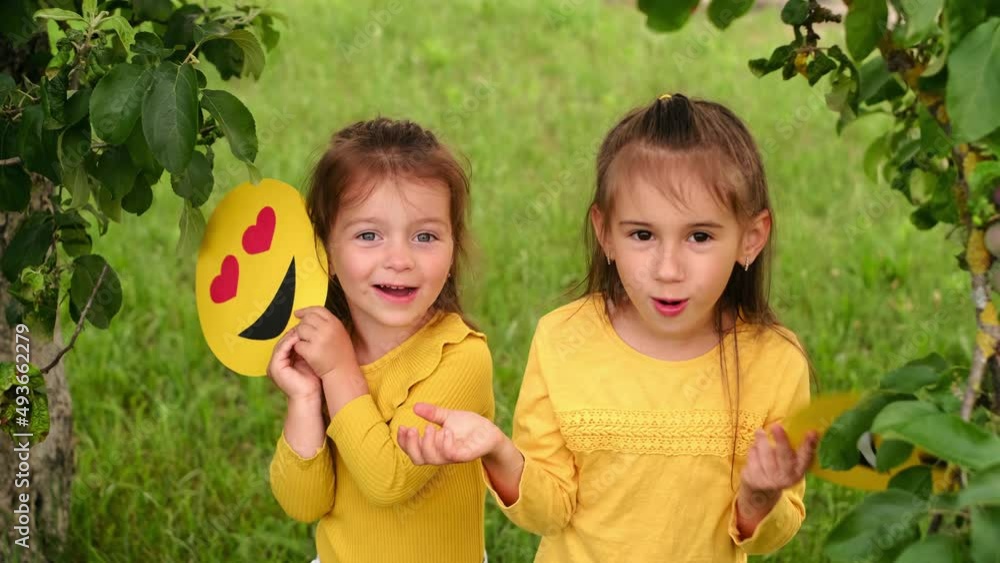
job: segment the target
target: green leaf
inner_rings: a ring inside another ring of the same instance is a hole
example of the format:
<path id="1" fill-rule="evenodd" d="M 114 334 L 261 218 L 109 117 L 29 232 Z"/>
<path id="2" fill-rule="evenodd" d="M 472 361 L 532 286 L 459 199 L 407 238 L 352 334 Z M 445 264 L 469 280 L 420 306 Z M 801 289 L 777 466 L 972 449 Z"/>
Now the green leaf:
<path id="1" fill-rule="evenodd" d="M 73 271 L 70 289 L 70 298 L 77 312 L 81 313 L 93 294 L 93 299 L 86 318 L 97 328 L 105 329 L 109 327 L 112 318 L 119 312 L 122 302 L 121 285 L 117 275 L 104 258 L 99 255 L 90 254 L 76 258 L 73 263 Z M 108 268 L 98 288 L 98 281 L 106 264 Z M 72 320 L 79 321 L 79 315 Z"/>
<path id="2" fill-rule="evenodd" d="M 647 16 L 646 26 L 655 31 L 664 32 L 675 31 L 683 27 L 699 4 L 699 0 L 672 0 L 668 1 L 658 0 L 638 0 L 638 9 Z"/>
<path id="3" fill-rule="evenodd" d="M 0 72 L 0 106 L 4 103 L 9 94 L 17 89 L 16 83 L 10 75 L 4 72 Z"/>
<path id="4" fill-rule="evenodd" d="M 84 88 L 76 92 L 71 96 L 67 100 L 65 108 L 65 126 L 69 127 L 76 124 L 89 115 L 89 102 L 92 92 L 90 88 Z"/>
<path id="5" fill-rule="evenodd" d="M 908 491 L 925 499 L 930 497 L 933 491 L 933 475 L 931 467 L 924 465 L 916 465 L 907 468 L 894 475 L 889 482 L 889 488 Z"/>
<path id="6" fill-rule="evenodd" d="M 30 201 L 31 179 L 20 166 L 0 166 L 0 211 L 7 212 L 21 212 L 26 209 Z"/>
<path id="7" fill-rule="evenodd" d="M 64 70 L 51 79 L 43 76 L 40 89 L 42 105 L 45 116 L 44 127 L 48 129 L 58 129 L 62 127 L 65 121 L 65 107 L 67 102 L 68 70 Z"/>
<path id="8" fill-rule="evenodd" d="M 157 69 L 152 86 L 147 92 L 143 102 L 142 117 L 142 124 L 144 135 L 150 150 L 158 162 L 173 174 L 180 173 L 186 168 L 194 150 L 197 135 L 198 117 L 198 105 L 196 76 L 190 64 L 178 65 L 172 62 L 163 62 Z"/>
<path id="9" fill-rule="evenodd" d="M 970 512 L 971 517 L 970 538 L 970 550 L 973 563 L 997 563 L 1000 558 L 1000 536 L 997 532 L 1000 528 L 1000 507 L 973 507 Z"/>
<path id="10" fill-rule="evenodd" d="M 878 56 L 865 61 L 861 66 L 859 70 L 859 75 L 860 87 L 859 98 L 861 102 L 865 102 L 880 92 L 882 88 L 892 80 L 892 76 L 889 71 L 888 66 L 884 58 Z"/>
<path id="11" fill-rule="evenodd" d="M 958 494 L 958 501 L 959 507 L 978 505 L 1000 506 L 1000 465 L 996 465 L 975 473 L 969 477 L 968 486 Z"/>
<path id="12" fill-rule="evenodd" d="M 97 191 L 96 196 L 97 204 L 104 216 L 113 221 L 121 223 L 121 198 L 117 198 L 110 188 L 101 186 Z"/>
<path id="13" fill-rule="evenodd" d="M 926 510 L 926 501 L 911 493 L 896 489 L 890 489 L 866 497 L 834 527 L 826 539 L 824 553 L 835 561 L 892 562 L 911 543 L 919 537 L 918 519 Z"/>
<path id="14" fill-rule="evenodd" d="M 923 388 L 938 383 L 941 378 L 940 372 L 927 365 L 912 365 L 908 364 L 885 375 L 880 382 L 880 389 L 902 393 L 914 393 Z"/>
<path id="15" fill-rule="evenodd" d="M 248 170 L 248 174 L 250 178 L 251 183 L 255 185 L 259 185 L 263 178 L 258 168 L 254 164 L 250 163 L 246 163 Z"/>
<path id="16" fill-rule="evenodd" d="M 36 212 L 31 214 L 21 223 L 3 254 L 2 260 L 2 272 L 9 282 L 18 279 L 21 271 L 26 267 L 37 266 L 44 262 L 48 249 L 53 241 L 55 224 L 53 216 L 49 213 Z"/>
<path id="17" fill-rule="evenodd" d="M 711 22 L 719 29 L 726 29 L 735 20 L 743 16 L 753 7 L 755 0 L 711 0 L 708 9 L 708 15 Z"/>
<path id="18" fill-rule="evenodd" d="M 171 184 L 174 192 L 185 199 L 194 207 L 199 207 L 207 201 L 213 188 L 214 182 L 211 163 L 202 152 L 195 151 L 187 167 L 182 173 L 171 175 Z"/>
<path id="19" fill-rule="evenodd" d="M 931 404 L 920 401 L 901 401 L 887 406 L 876 418 L 872 424 L 872 431 L 882 434 L 884 438 L 901 438 L 925 450 L 936 457 L 950 461 L 972 470 L 979 470 L 995 463 L 1000 457 L 1000 438 L 985 429 L 965 421 L 954 415 L 940 412 Z"/>
<path id="20" fill-rule="evenodd" d="M 15 364 L 12 362 L 4 361 L 0 363 L 0 395 L 15 385 L 18 373 L 15 368 Z"/>
<path id="21" fill-rule="evenodd" d="M 132 161 L 144 172 L 153 177 L 152 182 L 159 178 L 162 173 L 163 168 L 156 160 L 153 156 L 146 141 L 141 123 L 135 127 L 124 145 L 128 151 Z"/>
<path id="22" fill-rule="evenodd" d="M 265 62 L 264 52 L 257 38 L 249 30 L 239 29 L 220 36 L 208 36 L 204 42 L 223 40 L 231 42 L 242 51 L 242 70 L 239 76 L 251 76 L 255 78 L 259 78 L 263 70 Z M 220 66 L 220 73 L 224 80 L 228 78 Z M 219 65 L 212 57 L 208 57 L 214 64 Z"/>
<path id="23" fill-rule="evenodd" d="M 45 9 L 36 11 L 33 16 L 36 19 L 49 19 L 57 21 L 78 21 L 86 24 L 86 21 L 80 14 L 67 10 L 55 8 Z"/>
<path id="24" fill-rule="evenodd" d="M 903 46 L 908 47 L 915 45 L 927 38 L 938 30 L 937 19 L 945 0 L 899 0 L 899 6 L 905 15 L 905 28 Z"/>
<path id="25" fill-rule="evenodd" d="M 795 57 L 795 47 L 791 45 L 782 45 L 773 50 L 772 53 L 768 59 L 756 59 L 749 61 L 749 67 L 755 76 L 761 77 L 781 68 L 791 59 Z"/>
<path id="26" fill-rule="evenodd" d="M 132 0 L 135 18 L 142 20 L 152 20 L 160 22 L 166 22 L 170 17 L 173 10 L 173 6 L 171 0 Z"/>
<path id="27" fill-rule="evenodd" d="M 232 154 L 242 161 L 250 163 L 254 161 L 257 154 L 258 146 L 254 118 L 250 112 L 239 99 L 227 92 L 218 90 L 203 90 L 201 104 L 215 119 L 229 143 Z"/>
<path id="28" fill-rule="evenodd" d="M 923 105 L 919 105 L 917 109 L 918 115 L 918 123 L 920 130 L 920 136 L 921 146 L 924 151 L 935 156 L 945 156 L 951 153 L 952 142 L 938 122 L 932 117 L 927 109 Z"/>
<path id="29" fill-rule="evenodd" d="M 988 134 L 1000 125 L 1000 104 L 996 103 L 995 93 L 1000 91 L 1000 18 L 992 18 L 978 26 L 953 48 L 948 57 L 949 85 L 961 85 L 961 87 L 949 87 L 946 92 L 946 106 L 953 125 L 953 135 L 959 141 L 974 141 Z"/>
<path id="30" fill-rule="evenodd" d="M 126 141 L 139 118 L 144 97 L 152 84 L 154 72 L 139 65 L 125 63 L 117 65 L 101 79 L 90 98 L 90 109 L 92 125 L 97 136 L 109 143 L 116 145 Z"/>
<path id="31" fill-rule="evenodd" d="M 884 161 L 887 155 L 888 145 L 888 133 L 876 138 L 869 146 L 866 150 L 864 156 L 863 167 L 867 177 L 873 182 L 877 183 L 881 181 L 879 170 L 879 164 Z"/>
<path id="32" fill-rule="evenodd" d="M 787 24 L 795 26 L 804 24 L 808 18 L 810 9 L 808 0 L 788 0 L 785 4 L 781 11 L 781 21 Z"/>
<path id="33" fill-rule="evenodd" d="M 21 116 L 21 121 L 18 127 L 18 149 L 23 165 L 27 170 L 42 174 L 58 184 L 61 180 L 60 174 L 57 166 L 58 158 L 58 132 L 53 130 L 46 130 L 43 126 L 45 118 L 43 108 L 39 105 L 32 105 L 23 109 Z"/>
<path id="34" fill-rule="evenodd" d="M 180 232 L 180 236 L 176 250 L 177 254 L 181 256 L 192 256 L 197 252 L 204 234 L 206 223 L 203 215 L 200 209 L 192 206 L 186 199 L 179 222 Z"/>
<path id="35" fill-rule="evenodd" d="M 886 0 L 854 0 L 850 5 L 844 21 L 848 50 L 855 61 L 862 62 L 876 46 L 878 41 L 886 31 L 888 18 L 888 10 Z"/>
<path id="36" fill-rule="evenodd" d="M 847 470 L 857 465 L 859 461 L 857 446 L 858 440 L 864 433 L 869 431 L 872 422 L 878 414 L 886 405 L 906 397 L 902 395 L 886 393 L 875 393 L 864 398 L 853 408 L 841 414 L 831 425 L 824 434 L 821 440 L 819 450 L 819 460 L 822 467 L 835 470 Z"/>
<path id="37" fill-rule="evenodd" d="M 905 441 L 895 440 L 884 440 L 878 448 L 876 454 L 876 469 L 880 472 L 886 472 L 900 465 L 909 458 L 913 450 L 913 446 Z"/>
<path id="38" fill-rule="evenodd" d="M 806 71 L 809 85 L 814 85 L 824 76 L 837 68 L 837 64 L 831 58 L 819 51 L 816 51 L 812 60 L 808 63 Z"/>
<path id="39" fill-rule="evenodd" d="M 92 247 L 92 239 L 87 230 L 88 224 L 77 211 L 73 210 L 69 212 L 59 214 L 56 219 L 58 231 L 58 238 L 63 247 L 64 251 L 71 257 L 75 257 L 90 254 Z"/>
<path id="40" fill-rule="evenodd" d="M 119 15 L 113 15 L 101 21 L 97 28 L 100 30 L 113 30 L 120 38 L 126 50 L 130 50 L 135 41 L 135 32 L 128 20 Z"/>
<path id="41" fill-rule="evenodd" d="M 954 537 L 938 534 L 928 536 L 906 548 L 900 556 L 896 559 L 896 563 L 962 563 L 962 550 L 961 545 Z"/>
<path id="42" fill-rule="evenodd" d="M 135 34 L 135 43 L 131 51 L 136 55 L 149 57 L 155 61 L 159 61 L 172 55 L 173 49 L 164 48 L 163 42 L 156 34 L 144 31 L 141 31 Z"/>
<path id="43" fill-rule="evenodd" d="M 98 162 L 98 172 L 96 178 L 106 187 L 110 190 L 114 199 L 120 199 L 128 193 L 132 186 L 139 171 L 138 167 L 132 162 L 128 152 L 124 147 L 113 147 L 105 150 Z"/>
<path id="44" fill-rule="evenodd" d="M 34 390 L 28 431 L 33 434 L 36 444 L 43 442 L 46 438 L 50 430 L 50 420 L 47 396 Z"/>
<path id="45" fill-rule="evenodd" d="M 896 427 L 908 423 L 911 417 L 930 417 L 941 413 L 934 405 L 924 402 L 916 400 L 905 400 L 896 402 L 891 405 L 887 405 L 876 417 L 873 421 L 871 427 L 871 431 L 878 433 L 883 433 Z"/>
<path id="46" fill-rule="evenodd" d="M 86 19 L 92 19 L 96 15 L 97 11 L 97 0 L 83 0 L 82 5 L 82 13 Z"/>
<path id="47" fill-rule="evenodd" d="M 947 47 L 949 51 L 965 37 L 975 27 L 987 19 L 986 3 L 981 0 L 948 0 L 945 5 L 944 27 Z"/>
<path id="48" fill-rule="evenodd" d="M 130 192 L 122 199 L 121 204 L 123 210 L 136 215 L 140 216 L 151 207 L 153 195 L 150 183 L 142 173 L 136 177 L 135 182 Z"/>
<path id="49" fill-rule="evenodd" d="M 970 192 L 974 194 L 988 194 L 992 199 L 992 193 L 997 184 L 1000 179 L 1000 161 L 992 160 L 978 162 L 968 180 Z"/>

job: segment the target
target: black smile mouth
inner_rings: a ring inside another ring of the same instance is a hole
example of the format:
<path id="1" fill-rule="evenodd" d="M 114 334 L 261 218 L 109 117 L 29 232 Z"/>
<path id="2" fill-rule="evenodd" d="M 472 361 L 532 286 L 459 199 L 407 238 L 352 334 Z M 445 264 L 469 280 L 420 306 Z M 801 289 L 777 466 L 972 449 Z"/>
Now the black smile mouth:
<path id="1" fill-rule="evenodd" d="M 295 290 L 295 261 L 293 257 L 281 283 L 273 298 L 259 318 L 238 335 L 244 338 L 264 341 L 279 337 L 287 325 L 292 312 Z"/>

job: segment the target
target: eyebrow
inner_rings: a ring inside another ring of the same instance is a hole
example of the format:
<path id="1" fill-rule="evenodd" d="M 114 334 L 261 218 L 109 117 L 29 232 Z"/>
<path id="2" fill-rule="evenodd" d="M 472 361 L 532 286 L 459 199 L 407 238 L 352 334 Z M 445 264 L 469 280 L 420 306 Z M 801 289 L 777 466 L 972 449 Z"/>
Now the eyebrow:
<path id="1" fill-rule="evenodd" d="M 722 229 L 724 225 L 711 221 L 697 221 L 699 222 L 689 223 L 683 226 L 685 228 L 707 228 Z M 639 221 L 620 221 L 619 226 L 633 226 L 649 228 L 653 225 L 650 223 Z"/>
<path id="2" fill-rule="evenodd" d="M 447 227 L 450 223 L 437 218 L 426 217 L 417 220 L 412 223 L 411 226 L 421 225 L 436 224 L 442 227 Z M 357 224 L 368 223 L 378 224 L 381 222 L 379 218 L 369 216 L 371 217 L 362 217 L 354 219 L 349 222 L 344 224 L 344 229 L 347 229 Z"/>

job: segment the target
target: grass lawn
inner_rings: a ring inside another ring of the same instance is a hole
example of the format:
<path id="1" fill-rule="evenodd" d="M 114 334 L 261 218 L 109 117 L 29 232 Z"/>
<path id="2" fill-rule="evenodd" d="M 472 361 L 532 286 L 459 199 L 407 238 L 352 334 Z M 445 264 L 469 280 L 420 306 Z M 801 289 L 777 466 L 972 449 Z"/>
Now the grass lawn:
<path id="1" fill-rule="evenodd" d="M 534 324 L 540 315 L 564 302 L 563 291 L 583 273 L 580 228 L 592 190 L 595 144 L 624 111 L 667 91 L 720 100 L 747 121 L 763 149 L 776 213 L 777 260 L 772 295 L 783 321 L 798 333 L 812 355 L 823 391 L 865 387 L 901 361 L 935 351 L 960 359 L 971 346 L 972 322 L 965 275 L 953 267 L 958 248 L 941 228 L 922 233 L 908 224 L 909 206 L 901 196 L 865 177 L 862 162 L 866 145 L 889 121 L 869 118 L 834 136 L 835 115 L 823 106 L 825 83 L 813 90 L 803 80 L 757 79 L 746 69 L 747 58 L 765 56 L 790 34 L 774 10 L 756 11 L 720 34 L 700 15 L 679 35 L 653 35 L 631 2 L 384 2 L 293 0 L 274 4 L 290 17 L 278 49 L 270 55 L 262 81 L 231 84 L 255 115 L 261 144 L 258 165 L 263 174 L 302 187 L 310 166 L 334 129 L 377 114 L 412 118 L 434 130 L 471 160 L 473 186 L 474 271 L 466 295 L 467 309 L 488 335 L 494 358 L 498 421 L 508 431 Z M 282 422 L 284 402 L 269 380 L 234 376 L 215 361 L 201 335 L 194 302 L 194 256 L 175 256 L 181 200 L 161 181 L 148 217 L 128 216 L 94 247 L 114 265 L 124 284 L 124 308 L 110 331 L 85 330 L 68 360 L 78 441 L 78 473 L 73 489 L 72 553 L 74 561 L 309 561 L 315 555 L 311 527 L 287 519 L 270 494 L 266 472 Z M 808 519 L 795 540 L 766 561 L 820 562 L 823 537 L 860 496 L 809 478 Z M 490 504 L 485 525 L 491 563 L 531 562 L 538 539 L 514 527 Z M 217 146 L 216 193 L 204 209 L 211 210 L 223 192 L 248 178 L 223 143 Z"/>

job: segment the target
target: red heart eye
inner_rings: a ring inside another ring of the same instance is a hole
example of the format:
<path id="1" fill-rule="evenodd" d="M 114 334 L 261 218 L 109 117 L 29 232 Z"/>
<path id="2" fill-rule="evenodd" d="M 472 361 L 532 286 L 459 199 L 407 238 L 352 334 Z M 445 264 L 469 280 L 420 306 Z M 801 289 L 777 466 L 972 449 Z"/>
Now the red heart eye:
<path id="1" fill-rule="evenodd" d="M 232 255 L 227 255 L 222 262 L 220 274 L 215 277 L 210 285 L 210 294 L 211 298 L 214 303 L 223 303 L 235 297 L 237 291 L 239 272 L 239 266 L 236 257 Z"/>
<path id="2" fill-rule="evenodd" d="M 275 230 L 276 218 L 274 208 L 267 206 L 260 210 L 257 216 L 256 223 L 248 227 L 245 231 L 242 238 L 243 249 L 249 254 L 255 254 L 266 252 L 270 248 Z"/>

